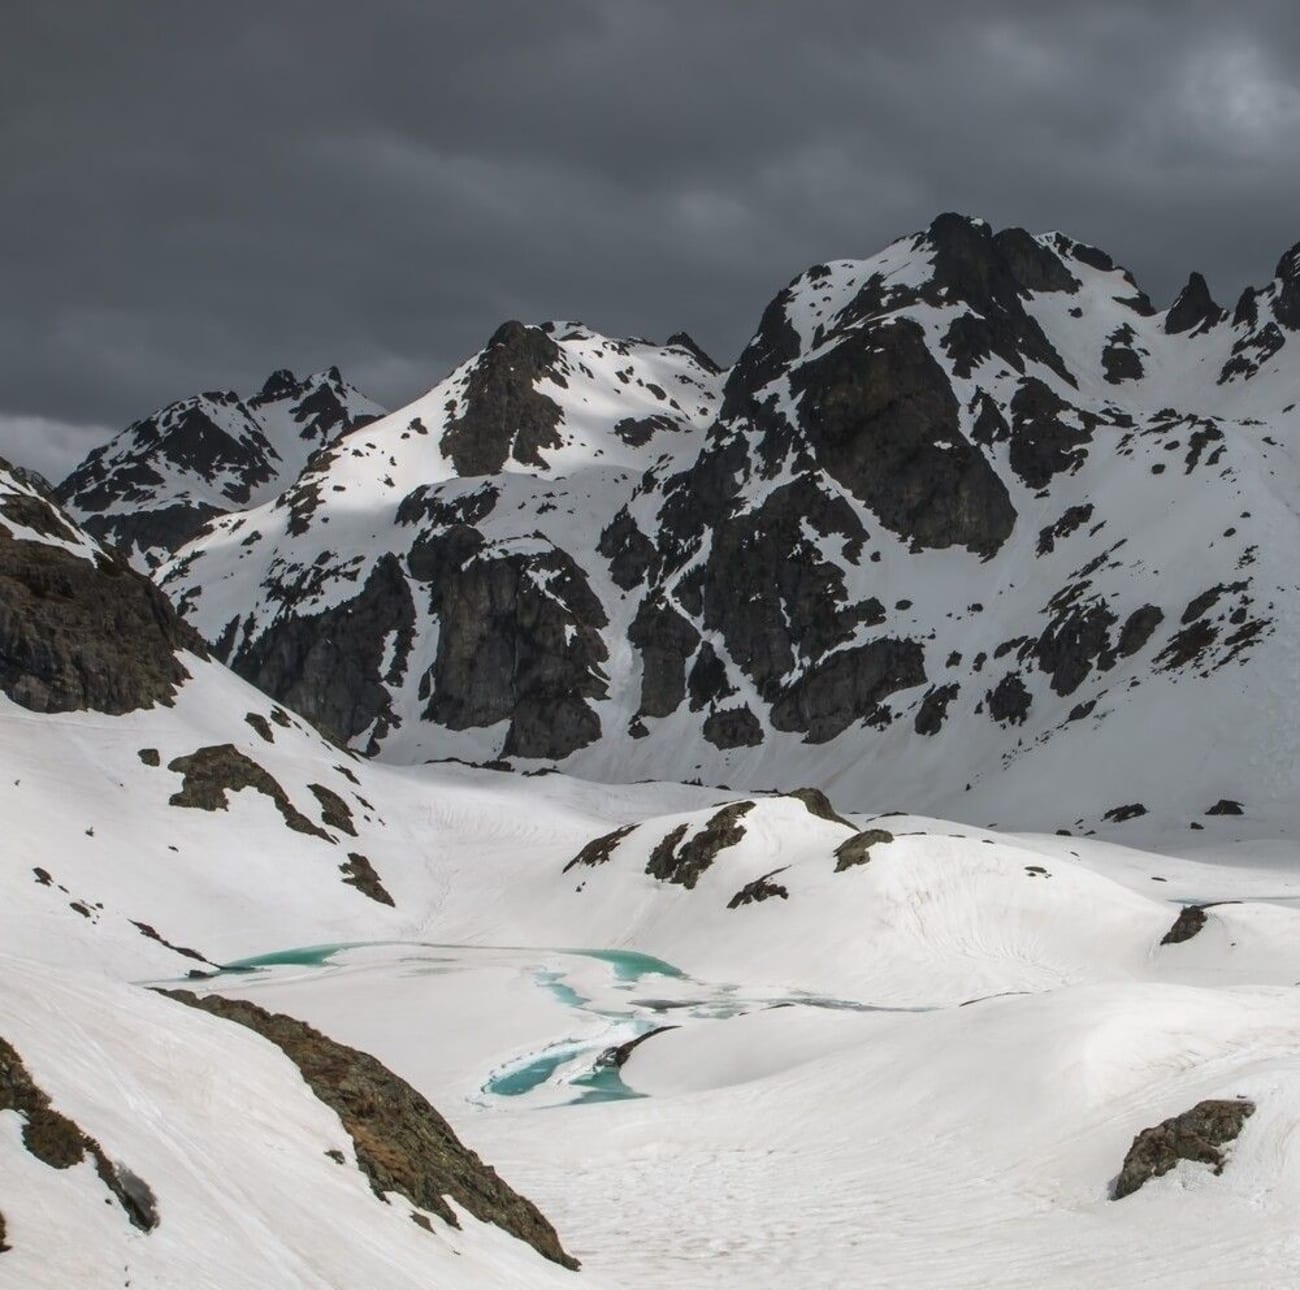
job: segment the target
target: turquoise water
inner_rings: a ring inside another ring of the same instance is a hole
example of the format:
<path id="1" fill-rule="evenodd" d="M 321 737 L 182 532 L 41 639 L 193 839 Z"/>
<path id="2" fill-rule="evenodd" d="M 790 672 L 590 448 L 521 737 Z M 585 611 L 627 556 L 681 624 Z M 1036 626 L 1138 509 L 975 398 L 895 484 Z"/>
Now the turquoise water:
<path id="1" fill-rule="evenodd" d="M 560 1051 L 548 1050 L 525 1064 L 492 1077 L 485 1083 L 483 1091 L 502 1096 L 519 1096 L 531 1091 L 547 1081 L 562 1065 L 574 1059 L 576 1054 L 573 1047 L 567 1046 Z"/>
<path id="2" fill-rule="evenodd" d="M 628 1087 L 623 1081 L 617 1067 L 595 1067 L 590 1073 L 573 1079 L 572 1084 L 583 1089 L 583 1093 L 576 1099 L 574 1104 L 586 1104 L 602 1102 L 640 1099 L 647 1096 Z"/>
<path id="3" fill-rule="evenodd" d="M 563 972 L 545 970 L 535 973 L 536 982 L 560 1002 L 575 1009 L 581 1010 L 589 1003 L 589 999 L 581 995 L 565 982 Z"/>
<path id="4" fill-rule="evenodd" d="M 566 1040 L 492 1075 L 483 1086 L 483 1092 L 502 1097 L 519 1097 L 544 1085 L 569 1065 L 579 1070 L 564 1082 L 575 1092 L 571 1105 L 635 1099 L 645 1096 L 624 1085 L 617 1067 L 595 1065 L 598 1056 L 612 1044 L 632 1036 L 622 1030 L 615 1040 L 609 1034 L 597 1042 Z M 600 961 L 610 967 L 620 988 L 631 988 L 650 975 L 685 980 L 685 973 L 667 961 L 629 950 L 529 950 L 524 947 L 458 946 L 412 942 L 341 942 L 283 949 L 230 961 L 220 966 L 219 973 L 246 974 L 281 967 L 331 967 L 335 955 L 351 949 L 393 946 L 454 950 L 458 954 L 474 952 L 557 954 Z M 631 1019 L 626 1008 L 612 1011 L 591 1007 L 591 1000 L 568 983 L 565 969 L 537 968 L 533 973 L 535 982 L 566 1007 L 608 1018 L 613 1028 Z M 428 961 L 439 965 L 428 970 L 439 971 L 452 959 L 441 958 Z"/>
<path id="5" fill-rule="evenodd" d="M 662 960 L 649 955 L 627 950 L 595 950 L 571 949 L 563 952 L 606 962 L 612 966 L 617 980 L 634 984 L 644 976 L 659 975 L 677 979 L 684 979 L 685 975 L 680 969 Z"/>
<path id="6" fill-rule="evenodd" d="M 695 1020 L 720 1020 L 768 1007 L 798 1005 L 849 1011 L 917 1011 L 925 1009 L 881 1009 L 859 1002 L 793 992 L 783 999 L 743 997 L 735 985 L 696 983 L 676 966 L 656 957 L 630 950 L 552 949 L 391 941 L 333 943 L 283 949 L 222 964 L 220 973 L 252 973 L 280 967 L 337 967 L 333 957 L 349 949 L 393 947 L 408 949 L 452 951 L 450 956 L 403 958 L 419 971 L 454 971 L 457 959 L 480 953 L 521 955 L 536 984 L 565 1007 L 609 1023 L 595 1038 L 561 1040 L 493 1072 L 482 1085 L 482 1092 L 495 1097 L 518 1098 L 550 1083 L 570 1093 L 566 1105 L 632 1100 L 646 1096 L 625 1085 L 618 1066 L 601 1064 L 600 1057 L 607 1050 L 653 1028 L 666 1012 Z M 621 998 L 613 1006 L 599 1007 L 567 981 L 571 968 L 539 965 L 539 958 L 559 956 L 597 961 L 610 967 L 617 991 L 631 990 L 648 977 L 657 977 L 690 983 L 693 999 Z"/>
<path id="7" fill-rule="evenodd" d="M 322 966 L 328 963 L 333 955 L 343 950 L 374 943 L 337 943 L 287 949 L 231 961 L 220 966 L 220 971 L 240 973 L 254 971 L 261 968 L 287 965 L 298 966 Z"/>

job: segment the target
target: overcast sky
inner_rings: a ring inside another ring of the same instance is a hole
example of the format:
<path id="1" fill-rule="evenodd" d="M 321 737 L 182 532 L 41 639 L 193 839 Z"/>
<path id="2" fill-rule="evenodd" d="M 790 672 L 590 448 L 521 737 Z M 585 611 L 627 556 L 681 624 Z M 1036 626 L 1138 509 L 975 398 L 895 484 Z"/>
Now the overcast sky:
<path id="1" fill-rule="evenodd" d="M 507 319 L 578 318 L 605 332 L 662 338 L 683 327 L 724 363 L 742 347 L 766 302 L 793 274 L 822 259 L 866 255 L 950 208 L 1038 231 L 1059 227 L 1109 250 L 1162 302 L 1198 267 L 1222 301 L 1269 277 L 1281 252 L 1300 238 L 1300 6 L 1292 0 L 1052 3 L 1048 0 L 923 0 L 904 6 L 847 0 L 233 0 L 204 4 L 157 0 L 6 0 L 0 71 L 0 453 L 58 476 L 100 439 L 166 401 L 205 389 L 255 390 L 274 367 L 308 371 L 335 363 L 365 392 L 391 408 L 421 393 Z"/>

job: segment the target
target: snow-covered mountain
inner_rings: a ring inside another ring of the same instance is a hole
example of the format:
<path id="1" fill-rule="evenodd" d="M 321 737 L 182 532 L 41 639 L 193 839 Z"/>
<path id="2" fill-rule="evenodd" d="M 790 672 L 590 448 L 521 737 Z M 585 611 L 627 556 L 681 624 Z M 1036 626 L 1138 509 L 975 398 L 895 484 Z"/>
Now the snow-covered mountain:
<path id="1" fill-rule="evenodd" d="M 427 919 L 434 884 L 415 865 L 389 877 L 381 850 L 410 858 L 414 815 L 390 828 L 366 797 L 368 769 L 216 663 L 156 587 L 0 462 L 0 751 L 4 827 L 0 943 L 0 1286 L 413 1286 L 468 1277 L 476 1286 L 563 1285 L 571 1262 L 546 1218 L 482 1163 L 420 1094 L 378 1062 L 292 1020 L 249 1007 L 213 1014 L 212 1000 L 161 996 L 132 981 L 198 985 L 225 959 L 266 947 L 287 924 L 318 937 L 411 936 Z"/>
<path id="2" fill-rule="evenodd" d="M 382 410 L 344 381 L 336 366 L 300 380 L 287 370 L 274 371 L 257 394 L 244 399 L 232 392 L 205 393 L 170 404 L 130 426 L 106 444 L 94 450 L 57 488 L 57 497 L 90 533 L 124 548 L 141 568 L 154 568 L 165 555 L 189 539 L 212 517 L 259 504 L 278 493 L 298 476 L 314 452 L 383 414 Z"/>
<path id="3" fill-rule="evenodd" d="M 837 809 L 816 789 L 776 795 L 664 783 L 612 784 L 450 765 L 397 766 L 347 753 L 213 659 L 159 591 L 29 484 L 0 467 L 0 1213 L 0 1286 L 313 1287 L 591 1287 L 595 1290 L 807 1285 L 1087 1287 L 1109 1284 L 1294 1284 L 1300 1100 L 1296 845 L 1222 810 L 1167 855 L 1073 837 L 998 832 L 921 816 Z M 473 1155 L 472 1146 L 543 1207 L 544 1215 Z"/>
<path id="4" fill-rule="evenodd" d="M 353 747 L 400 764 L 447 757 L 562 769 L 602 780 L 683 778 L 775 788 L 812 781 L 855 806 L 904 804 L 954 818 L 1046 828 L 1196 829 L 1225 800 L 1271 829 L 1288 815 L 1297 787 L 1295 542 L 1300 385 L 1300 251 L 1282 257 L 1274 281 L 1223 310 L 1197 274 L 1164 314 L 1105 253 L 1057 233 L 1036 236 L 948 214 L 868 260 L 817 264 L 776 295 L 738 362 L 722 372 L 684 336 L 663 345 L 606 339 L 577 324 L 509 325 L 426 396 L 333 445 L 272 501 L 215 520 L 156 573 L 186 618 L 239 673 Z"/>

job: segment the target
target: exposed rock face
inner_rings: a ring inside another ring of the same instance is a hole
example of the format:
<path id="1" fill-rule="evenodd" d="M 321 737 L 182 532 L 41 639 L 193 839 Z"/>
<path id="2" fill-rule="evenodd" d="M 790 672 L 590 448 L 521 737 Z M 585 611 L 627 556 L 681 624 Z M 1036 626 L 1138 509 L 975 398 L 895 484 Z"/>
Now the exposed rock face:
<path id="1" fill-rule="evenodd" d="M 666 346 L 683 348 L 693 356 L 703 369 L 714 374 L 720 373 L 722 369 L 694 340 L 689 334 L 684 331 L 672 334 L 666 341 Z"/>
<path id="2" fill-rule="evenodd" d="M 736 844 L 743 838 L 745 830 L 740 821 L 754 806 L 753 801 L 740 801 L 722 808 L 711 817 L 704 829 L 686 841 L 682 841 L 688 826 L 684 826 L 670 834 L 652 853 L 646 872 L 657 879 L 693 889 L 701 876 L 712 864 L 722 850 Z"/>
<path id="3" fill-rule="evenodd" d="M 1221 799 L 1208 809 L 1205 814 L 1212 816 L 1239 816 L 1244 814 L 1242 803 L 1231 799 Z"/>
<path id="4" fill-rule="evenodd" d="M 747 884 L 730 899 L 727 908 L 733 910 L 749 904 L 760 903 L 770 898 L 789 899 L 789 892 L 785 886 L 771 881 L 774 876 L 783 871 L 784 867 L 765 874 Z"/>
<path id="5" fill-rule="evenodd" d="M 914 720 L 914 728 L 917 733 L 928 736 L 937 734 L 942 728 L 949 704 L 961 693 L 959 683 L 949 683 L 942 686 L 932 687 L 926 694 Z"/>
<path id="6" fill-rule="evenodd" d="M 492 337 L 469 382 L 461 410 L 445 431 L 440 445 L 462 475 L 487 475 L 500 471 L 508 459 L 536 467 L 544 464 L 539 450 L 562 446 L 555 429 L 560 417 L 560 406 L 534 387 L 539 378 L 549 374 L 561 355 L 556 343 L 540 329 L 514 321 L 505 323 Z"/>
<path id="7" fill-rule="evenodd" d="M 111 1161 L 97 1141 L 86 1133 L 73 1121 L 54 1108 L 48 1095 L 33 1081 L 16 1049 L 0 1037 L 0 1111 L 14 1111 L 21 1117 L 23 1143 L 30 1155 L 53 1169 L 64 1170 L 80 1163 L 89 1155 L 101 1181 L 133 1226 L 145 1232 L 153 1230 L 159 1222 L 156 1200 L 148 1184 L 126 1168 Z M 0 1224 L 0 1245 L 5 1231 Z"/>
<path id="8" fill-rule="evenodd" d="M 1031 704 L 1031 696 L 1018 672 L 1011 672 L 1004 676 L 993 690 L 986 695 L 986 699 L 990 716 L 996 721 L 1023 725 Z"/>
<path id="9" fill-rule="evenodd" d="M 395 722 L 388 687 L 404 676 L 416 618 L 414 599 L 396 558 L 389 556 L 378 560 L 357 597 L 312 616 L 282 616 L 249 644 L 218 650 L 237 673 L 308 719 L 324 733 L 341 743 L 370 731 L 373 743 Z M 391 663 L 384 665 L 389 640 L 393 643 Z"/>
<path id="10" fill-rule="evenodd" d="M 372 863 L 366 856 L 358 853 L 349 853 L 347 861 L 339 865 L 345 884 L 353 886 L 363 894 L 380 904 L 394 906 L 395 902 L 384 886 Z"/>
<path id="11" fill-rule="evenodd" d="M 1103 819 L 1113 823 L 1123 823 L 1147 814 L 1147 809 L 1143 803 L 1130 803 L 1113 808 L 1104 813 Z"/>
<path id="12" fill-rule="evenodd" d="M 1245 1099 L 1233 1100 L 1205 1100 L 1180 1115 L 1140 1132 L 1127 1153 L 1111 1197 L 1118 1200 L 1135 1192 L 1151 1179 L 1168 1173 L 1181 1159 L 1209 1164 L 1215 1176 L 1222 1173 L 1225 1161 L 1221 1148 L 1238 1137 L 1246 1119 L 1255 1112 L 1255 1103 Z"/>
<path id="13" fill-rule="evenodd" d="M 819 659 L 851 638 L 859 624 L 880 622 L 884 615 L 879 601 L 849 602 L 842 569 L 819 556 L 816 539 L 842 539 L 849 550 L 859 550 L 866 533 L 845 501 L 824 491 L 808 478 L 774 489 L 755 510 L 717 520 L 702 574 L 698 605 L 703 628 L 720 633 L 729 656 L 770 701 L 779 691 L 783 680 L 801 659 Z M 678 598 L 692 608 L 693 591 L 678 584 Z M 717 688 L 710 698 L 726 697 Z"/>
<path id="14" fill-rule="evenodd" d="M 1173 925 L 1161 939 L 1161 945 L 1185 942 L 1197 934 L 1204 926 L 1207 920 L 1204 906 L 1188 905 L 1181 909 Z"/>
<path id="15" fill-rule="evenodd" d="M 321 818 L 325 825 L 353 837 L 357 836 L 351 808 L 343 798 L 326 786 L 316 783 L 311 783 L 307 786 L 319 803 Z"/>
<path id="16" fill-rule="evenodd" d="M 959 545 L 983 555 L 992 555 L 1011 533 L 1016 514 L 1005 486 L 978 449 L 960 432 L 957 403 L 947 378 L 927 348 L 920 326 L 902 321 L 852 333 L 831 351 L 802 365 L 791 378 L 792 391 L 799 400 L 799 422 L 823 467 L 870 508 L 882 524 L 920 549 Z"/>
<path id="17" fill-rule="evenodd" d="M 872 848 L 879 845 L 886 845 L 894 841 L 894 835 L 886 830 L 875 828 L 871 828 L 857 833 L 839 845 L 835 851 L 836 861 L 835 872 L 841 872 L 852 867 L 869 863 Z"/>
<path id="18" fill-rule="evenodd" d="M 634 831 L 636 825 L 626 825 L 600 836 L 585 845 L 574 858 L 565 865 L 564 873 L 578 866 L 594 867 L 607 862 L 611 859 L 620 841 Z"/>
<path id="19" fill-rule="evenodd" d="M 455 730 L 510 721 L 502 756 L 560 758 L 597 739 L 601 732 L 599 718 L 584 700 L 607 696 L 607 683 L 603 668 L 608 653 L 598 629 L 608 624 L 604 610 L 572 558 L 555 547 L 549 550 L 482 550 L 449 571 L 434 596 L 442 621 L 436 660 L 427 680 L 434 692 L 427 715 Z"/>
<path id="20" fill-rule="evenodd" d="M 271 798 L 289 829 L 331 841 L 330 836 L 295 807 L 282 787 L 265 769 L 230 744 L 203 747 L 189 755 L 176 758 L 168 764 L 168 769 L 184 776 L 182 788 L 169 799 L 170 805 L 211 811 L 228 809 L 227 793 L 249 788 Z"/>
<path id="21" fill-rule="evenodd" d="M 1280 258 L 1275 273 L 1278 289 L 1274 304 L 1274 314 L 1280 324 L 1289 331 L 1300 331 L 1300 244 L 1296 244 Z"/>
<path id="22" fill-rule="evenodd" d="M 934 275 L 921 296 L 932 303 L 954 298 L 970 307 L 952 323 L 944 343 L 958 376 L 968 376 L 985 360 L 995 355 L 1017 371 L 1024 371 L 1026 362 L 1039 362 L 1072 383 L 1073 378 L 1035 319 L 1024 309 L 1023 298 L 1033 281 L 1046 284 L 1046 290 L 1071 292 L 1075 279 L 1053 249 L 1039 242 L 1031 251 L 1023 230 L 1009 229 L 995 238 L 989 225 L 951 212 L 935 218 L 923 238 L 934 252 Z"/>
<path id="23" fill-rule="evenodd" d="M 743 706 L 718 710 L 708 715 L 701 728 L 702 736 L 707 742 L 720 749 L 759 746 L 763 741 L 763 732 L 758 719 L 748 707 Z"/>
<path id="24" fill-rule="evenodd" d="M 292 1017 L 268 1012 L 247 1001 L 197 995 L 187 991 L 158 991 L 169 998 L 245 1026 L 275 1044 L 296 1065 L 314 1095 L 337 1113 L 354 1143 L 357 1161 L 378 1198 L 394 1191 L 456 1228 L 460 1225 L 445 1197 L 449 1197 L 482 1222 L 492 1223 L 536 1249 L 545 1259 L 575 1270 L 579 1263 L 564 1251 L 552 1226 L 535 1206 L 515 1192 L 459 1140 L 449 1125 L 424 1097 L 370 1055 L 340 1044 Z"/>
<path id="25" fill-rule="evenodd" d="M 913 641 L 882 638 L 865 645 L 839 651 L 806 672 L 782 694 L 772 708 L 772 724 L 781 731 L 806 731 L 807 743 L 825 742 L 846 730 L 861 713 L 869 720 L 878 713 L 884 700 L 898 690 L 922 684 L 926 679 L 922 646 Z"/>
<path id="26" fill-rule="evenodd" d="M 638 716 L 665 717 L 676 711 L 686 697 L 686 665 L 700 643 L 700 635 L 688 620 L 661 600 L 648 598 L 642 601 L 628 632 L 629 641 L 640 650 L 642 665 L 641 695 Z"/>
<path id="27" fill-rule="evenodd" d="M 812 787 L 789 790 L 786 796 L 800 800 L 811 815 L 829 822 L 835 823 L 856 831 L 856 826 L 836 811 L 827 795 L 822 790 Z"/>
<path id="28" fill-rule="evenodd" d="M 118 557 L 104 553 L 92 561 L 49 543 L 15 539 L 0 517 L 0 691 L 23 706 L 42 713 L 91 709 L 116 715 L 156 704 L 170 705 L 178 687 L 189 675 L 176 654 L 182 648 L 206 657 L 206 646 L 194 631 L 177 616 L 166 596 Z M 45 507 L 51 520 L 58 521 L 52 509 Z"/>
<path id="29" fill-rule="evenodd" d="M 1193 272 L 1166 315 L 1164 330 L 1171 335 L 1191 331 L 1195 333 L 1213 326 L 1225 317 L 1224 310 L 1213 300 L 1204 277 L 1198 272 Z"/>
<path id="30" fill-rule="evenodd" d="M 1046 487 L 1058 473 L 1077 471 L 1083 464 L 1093 428 L 1100 420 L 1094 415 L 1074 408 L 1038 378 L 1027 377 L 1019 386 L 1010 403 L 1012 422 L 1009 462 L 1012 468 L 1029 487 L 1039 489 Z"/>

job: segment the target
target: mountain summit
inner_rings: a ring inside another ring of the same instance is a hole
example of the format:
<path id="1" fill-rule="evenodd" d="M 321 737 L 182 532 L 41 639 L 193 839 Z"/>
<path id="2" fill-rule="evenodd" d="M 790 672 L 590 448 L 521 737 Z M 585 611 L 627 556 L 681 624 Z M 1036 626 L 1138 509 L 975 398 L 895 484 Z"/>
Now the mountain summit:
<path id="1" fill-rule="evenodd" d="M 93 534 L 124 548 L 141 567 L 155 567 L 166 554 L 192 537 L 211 517 L 258 504 L 279 491 L 298 475 L 314 452 L 382 414 L 382 410 L 345 382 L 336 366 L 299 380 L 285 368 L 274 372 L 256 395 L 245 399 L 232 392 L 210 392 L 174 402 L 128 427 L 108 443 L 95 450 L 57 487 L 57 498 Z"/>
<path id="2" fill-rule="evenodd" d="M 815 264 L 775 295 L 742 355 L 723 371 L 684 334 L 664 345 L 607 338 L 578 323 L 504 324 L 479 352 L 413 404 L 322 444 L 294 478 L 231 466 L 215 445 L 244 444 L 260 464 L 270 456 L 251 433 L 187 432 L 188 526 L 207 525 L 162 561 L 155 576 L 218 654 L 248 679 L 352 746 L 393 761 L 506 759 L 606 779 L 693 777 L 717 783 L 821 782 L 963 818 L 998 819 L 1011 799 L 1042 827 L 1107 827 L 1106 813 L 1133 804 L 1180 828 L 1219 797 L 1276 803 L 1294 788 L 1289 764 L 1246 770 L 1245 738 L 1291 720 L 1271 692 L 1291 623 L 1294 474 L 1297 254 L 1283 256 L 1273 283 L 1246 293 L 1229 316 L 1197 274 L 1164 314 L 1107 253 L 1060 233 L 1037 235 L 947 213 L 868 259 Z M 311 398 L 284 373 L 247 404 L 187 403 L 135 428 L 63 485 L 63 496 L 109 508 L 128 474 L 105 466 L 183 418 L 303 417 Z M 160 506 L 141 517 L 98 520 L 123 535 L 173 513 Z M 1143 788 L 1154 764 L 1181 768 Z M 283 462 L 285 436 L 262 433 Z"/>

